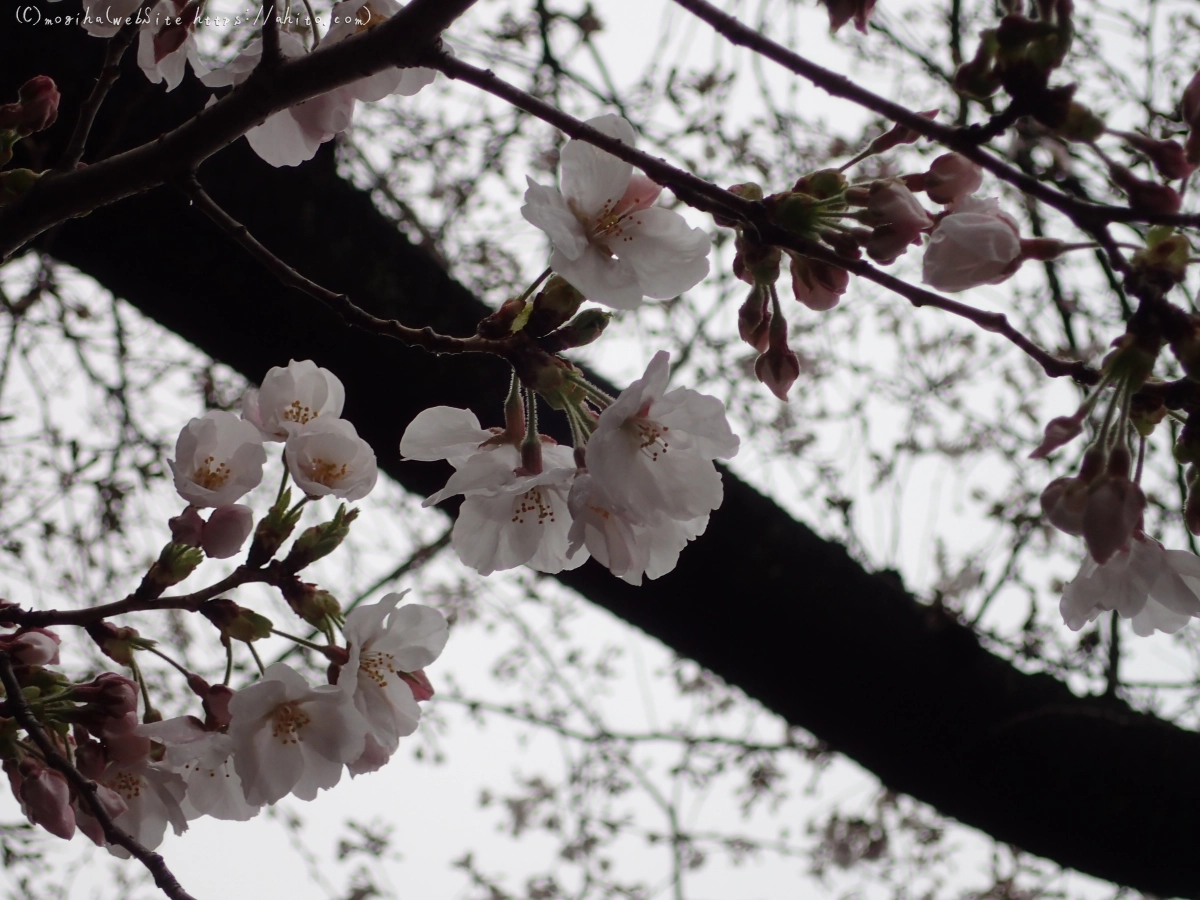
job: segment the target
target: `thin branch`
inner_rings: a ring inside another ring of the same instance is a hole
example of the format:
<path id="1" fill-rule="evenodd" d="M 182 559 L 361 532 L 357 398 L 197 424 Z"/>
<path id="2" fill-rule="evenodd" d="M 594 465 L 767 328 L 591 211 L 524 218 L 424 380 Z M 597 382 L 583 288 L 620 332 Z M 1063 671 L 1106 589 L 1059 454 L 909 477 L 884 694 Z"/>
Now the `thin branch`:
<path id="1" fill-rule="evenodd" d="M 81 108 L 78 119 L 58 168 L 64 171 L 72 171 L 81 160 L 96 116 L 110 89 L 120 76 L 120 63 L 126 51 L 141 30 L 141 26 L 135 23 L 127 25 L 108 41 L 104 62 L 91 92 Z M 148 2 L 143 5 L 143 10 L 153 3 Z"/>
<path id="2" fill-rule="evenodd" d="M 382 24 L 335 44 L 281 64 L 276 70 L 249 79 L 180 126 L 150 142 L 87 167 L 46 173 L 21 199 L 0 210 L 0 261 L 6 260 L 29 241 L 59 222 L 74 218 L 133 195 L 176 180 L 274 114 L 323 93 L 394 66 L 413 66 L 436 45 L 437 37 L 477 0 L 414 0 Z"/>
<path id="3" fill-rule="evenodd" d="M 372 333 L 396 339 L 410 346 L 420 347 L 434 353 L 491 353 L 504 356 L 507 345 L 502 341 L 476 336 L 461 338 L 439 334 L 429 327 L 419 328 L 408 327 L 394 319 L 384 319 L 374 316 L 352 302 L 347 295 L 334 292 L 312 281 L 276 256 L 256 239 L 245 226 L 220 207 L 204 190 L 194 176 L 189 176 L 181 185 L 198 208 L 262 264 L 284 284 L 306 293 L 340 315 L 346 323 Z"/>
<path id="4" fill-rule="evenodd" d="M 477 68 L 452 57 L 442 55 L 427 63 L 450 77 L 470 83 L 553 125 L 571 137 L 586 141 L 639 168 L 655 181 L 670 188 L 681 200 L 701 210 L 745 221 L 763 243 L 782 247 L 847 270 L 903 296 L 917 307 L 930 306 L 967 319 L 985 330 L 1002 335 L 1034 359 L 1050 377 L 1069 377 L 1091 385 L 1099 379 L 1099 372 L 1082 362 L 1057 359 L 1014 328 L 1003 313 L 987 312 L 912 285 L 875 267 L 864 260 L 842 257 L 830 248 L 782 229 L 770 219 L 763 204 L 741 198 L 696 176 L 613 138 L 504 81 L 491 72 Z"/>
<path id="5" fill-rule="evenodd" d="M 118 827 L 96 796 L 97 784 L 84 776 L 61 754 L 46 734 L 32 713 L 23 695 L 8 655 L 0 650 L 0 680 L 4 687 L 8 706 L 14 717 L 37 745 L 47 763 L 64 775 L 90 810 L 91 814 L 100 824 L 107 842 L 122 847 L 141 862 L 152 875 L 157 886 L 172 900 L 196 900 L 181 885 L 160 855 L 148 849 L 126 832 Z"/>

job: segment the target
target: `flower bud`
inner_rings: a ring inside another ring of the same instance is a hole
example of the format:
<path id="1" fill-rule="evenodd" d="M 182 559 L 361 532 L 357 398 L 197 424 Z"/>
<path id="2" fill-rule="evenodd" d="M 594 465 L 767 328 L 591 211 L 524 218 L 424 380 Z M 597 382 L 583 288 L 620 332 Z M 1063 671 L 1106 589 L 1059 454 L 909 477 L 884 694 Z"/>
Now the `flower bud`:
<path id="1" fill-rule="evenodd" d="M 548 352 L 555 353 L 587 345 L 599 338 L 611 320 L 613 314 L 599 309 L 588 309 L 580 313 L 564 326 L 546 336 L 538 345 Z"/>
<path id="2" fill-rule="evenodd" d="M 900 145 L 913 143 L 921 136 L 918 132 L 898 123 L 892 128 L 872 141 L 863 155 L 867 156 L 879 154 Z M 936 109 L 921 112 L 917 115 L 931 120 L 936 119 L 941 110 Z"/>
<path id="3" fill-rule="evenodd" d="M 843 195 L 847 187 L 847 180 L 845 176 L 840 170 L 833 168 L 825 168 L 801 177 L 791 189 L 795 192 L 809 195 L 819 200 L 826 200 Z"/>
<path id="4" fill-rule="evenodd" d="M 1107 474 L 1099 478 L 1089 486 L 1087 504 L 1084 515 L 1083 536 L 1093 559 L 1102 566 L 1118 551 L 1126 545 L 1133 531 L 1141 521 L 1145 506 L 1145 497 L 1140 487 L 1119 474 Z"/>
<path id="5" fill-rule="evenodd" d="M 22 122 L 18 129 L 23 136 L 44 130 L 50 127 L 57 120 L 58 106 L 61 98 L 54 81 L 49 76 L 39 75 L 27 81 L 19 90 L 18 95 L 23 115 Z"/>
<path id="6" fill-rule="evenodd" d="M 1057 136 L 1067 141 L 1089 143 L 1094 141 L 1106 132 L 1107 128 L 1104 121 L 1084 105 L 1071 100 L 1068 105 L 1062 123 L 1054 129 Z"/>
<path id="7" fill-rule="evenodd" d="M 201 545 L 206 555 L 211 558 L 222 559 L 230 558 L 238 553 L 249 535 L 253 526 L 253 511 L 247 506 L 236 504 L 230 504 L 215 508 L 204 525 Z"/>
<path id="8" fill-rule="evenodd" d="M 291 488 L 284 491 L 265 516 L 258 523 L 247 559 L 246 565 L 251 568 L 260 568 L 273 558 L 282 544 L 292 533 L 302 514 L 302 508 L 293 509 L 291 505 Z"/>
<path id="9" fill-rule="evenodd" d="M 822 207 L 818 206 L 816 199 L 809 195 L 795 192 L 785 192 L 771 195 L 764 199 L 771 221 L 788 231 L 797 234 L 811 237 L 816 235 L 816 227 L 821 218 Z"/>
<path id="10" fill-rule="evenodd" d="M 996 55 L 999 47 L 995 29 L 988 29 L 981 32 L 979 46 L 973 59 L 960 65 L 956 71 L 953 80 L 953 88 L 957 93 L 980 100 L 985 100 L 1001 88 L 1001 81 L 995 70 Z"/>
<path id="11" fill-rule="evenodd" d="M 782 253 L 778 246 L 764 245 L 739 233 L 736 243 L 737 250 L 734 261 L 734 274 L 748 284 L 774 284 L 779 278 Z"/>
<path id="12" fill-rule="evenodd" d="M 297 580 L 285 583 L 280 589 L 292 610 L 307 623 L 318 629 L 325 627 L 330 620 L 337 622 L 343 618 L 340 604 L 332 594 L 319 588 L 314 584 L 301 582 Z"/>
<path id="13" fill-rule="evenodd" d="M 558 275 L 554 275 L 534 299 L 531 311 L 525 324 L 523 330 L 533 337 L 542 337 L 566 322 L 577 313 L 584 300 L 583 294 Z"/>
<path id="14" fill-rule="evenodd" d="M 1173 452 L 1175 460 L 1181 464 L 1200 465 L 1200 422 L 1194 418 L 1196 414 L 1190 413 L 1178 436 Z"/>
<path id="15" fill-rule="evenodd" d="M 1087 485 L 1080 479 L 1073 477 L 1060 477 L 1050 482 L 1040 495 L 1040 502 L 1044 515 L 1051 525 L 1067 534 L 1078 536 L 1082 534 L 1087 501 Z"/>
<path id="16" fill-rule="evenodd" d="M 519 298 L 508 298 L 498 310 L 481 320 L 477 326 L 477 334 L 483 337 L 493 339 L 502 339 L 518 329 L 524 324 L 524 314 L 526 310 L 526 301 Z"/>
<path id="17" fill-rule="evenodd" d="M 936 158 L 924 176 L 923 188 L 930 200 L 943 205 L 952 203 L 960 197 L 975 193 L 982 185 L 982 167 L 958 153 L 947 153 Z"/>
<path id="18" fill-rule="evenodd" d="M 242 607 L 227 598 L 217 598 L 205 602 L 200 608 L 201 614 L 216 626 L 221 633 L 223 639 L 233 639 L 248 643 L 269 637 L 272 631 L 273 623 L 265 617 L 253 611 Z"/>
<path id="19" fill-rule="evenodd" d="M 764 194 L 761 186 L 754 183 L 741 183 L 730 186 L 727 190 L 734 195 L 746 200 L 757 202 L 763 200 Z M 739 221 L 719 214 L 713 213 L 714 223 L 721 227 L 734 228 L 739 227 Z"/>
<path id="20" fill-rule="evenodd" d="M 105 621 L 85 625 L 85 630 L 105 655 L 120 665 L 132 666 L 134 652 L 155 645 L 152 640 L 142 638 L 134 628 L 126 626 L 118 627 Z"/>
<path id="21" fill-rule="evenodd" d="M 51 833 L 65 840 L 73 838 L 76 826 L 74 812 L 70 803 L 70 787 L 65 777 L 58 771 L 44 767 L 29 756 L 20 763 L 21 780 L 18 795 L 25 813 L 31 823 L 41 826 Z"/>
<path id="22" fill-rule="evenodd" d="M 1131 261 L 1139 279 L 1158 285 L 1165 291 L 1182 282 L 1185 278 L 1191 252 L 1191 246 L 1186 236 L 1175 232 L 1170 226 L 1154 226 L 1148 230 L 1145 248 L 1134 252 Z"/>
<path id="23" fill-rule="evenodd" d="M 771 314 L 769 292 L 760 286 L 755 286 L 746 300 L 739 310 L 738 317 L 739 335 L 743 340 L 761 354 L 767 350 Z"/>
<path id="24" fill-rule="evenodd" d="M 766 385 L 780 400 L 786 401 L 788 392 L 800 373 L 799 359 L 787 344 L 787 322 L 777 307 L 773 311 L 769 328 L 768 349 L 755 361 L 755 374 L 759 381 Z"/>
<path id="25" fill-rule="evenodd" d="M 815 311 L 827 311 L 837 306 L 849 283 L 849 274 L 845 269 L 817 260 L 791 253 L 791 264 L 790 268 L 793 292 L 796 300 Z"/>
<path id="26" fill-rule="evenodd" d="M 195 547 L 201 545 L 204 526 L 204 521 L 197 508 L 189 505 L 181 514 L 170 519 L 168 523 L 172 536 L 172 542 Z"/>
<path id="27" fill-rule="evenodd" d="M 0 636 L 0 648 L 6 652 L 16 664 L 27 666 L 59 665 L 59 647 L 61 640 L 54 632 L 40 628 L 23 628 L 13 634 Z"/>
<path id="28" fill-rule="evenodd" d="M 1129 199 L 1130 208 L 1140 212 L 1165 213 L 1173 214 L 1179 211 L 1182 201 L 1180 194 L 1174 189 L 1168 186 L 1137 178 L 1125 166 L 1110 164 L 1109 171 L 1114 183 L 1126 193 Z"/>
<path id="29" fill-rule="evenodd" d="M 856 29 L 863 34 L 867 34 L 867 27 L 875 5 L 876 0 L 822 0 L 827 10 L 830 22 L 830 32 L 835 33 L 853 17 Z"/>
<path id="30" fill-rule="evenodd" d="M 1127 132 L 1118 132 L 1125 141 L 1148 157 L 1160 175 L 1169 180 L 1185 179 L 1195 170 L 1195 165 L 1188 161 L 1184 147 L 1175 140 L 1156 140 L 1144 135 Z"/>
<path id="31" fill-rule="evenodd" d="M 1036 449 L 1029 454 L 1029 459 L 1042 459 L 1047 457 L 1050 453 L 1074 439 L 1082 432 L 1082 417 L 1077 414 L 1069 417 L 1057 417 L 1051 420 L 1046 426 L 1043 439 Z"/>
<path id="32" fill-rule="evenodd" d="M 226 685 L 216 685 L 211 688 L 201 700 L 206 713 L 206 726 L 210 728 L 225 728 L 231 720 L 231 714 L 229 710 L 230 701 L 234 695 L 234 691 Z"/>
<path id="33" fill-rule="evenodd" d="M 1181 100 L 1181 115 L 1185 123 L 1193 130 L 1200 126 L 1200 70 L 1192 78 L 1183 93 Z"/>
<path id="34" fill-rule="evenodd" d="M 295 573 L 336 550 L 348 535 L 351 523 L 358 517 L 358 509 L 347 509 L 346 504 L 341 504 L 331 520 L 306 529 L 294 543 L 283 563 L 285 571 Z"/>
<path id="35" fill-rule="evenodd" d="M 144 591 L 152 597 L 157 597 L 168 587 L 172 586 L 186 579 L 204 559 L 203 551 L 197 547 L 192 547 L 185 544 L 172 542 L 164 546 L 159 558 L 151 567 L 139 588 L 139 592 Z"/>

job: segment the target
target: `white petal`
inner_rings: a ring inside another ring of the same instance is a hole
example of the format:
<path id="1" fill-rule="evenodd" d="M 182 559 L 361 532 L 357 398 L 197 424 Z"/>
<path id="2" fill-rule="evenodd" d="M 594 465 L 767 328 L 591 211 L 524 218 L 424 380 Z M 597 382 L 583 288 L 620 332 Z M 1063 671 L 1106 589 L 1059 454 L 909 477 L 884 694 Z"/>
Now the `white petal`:
<path id="1" fill-rule="evenodd" d="M 427 461 L 446 459 L 457 466 L 479 451 L 479 445 L 491 437 L 492 433 L 481 428 L 477 418 L 470 410 L 439 406 L 423 410 L 410 422 L 401 439 L 400 452 L 403 458 Z"/>
<path id="2" fill-rule="evenodd" d="M 521 209 L 522 216 L 529 222 L 547 234 L 556 250 L 569 260 L 577 260 L 586 248 L 588 241 L 584 227 L 568 206 L 562 194 L 553 187 L 544 186 L 527 177 L 528 187 L 524 197 L 525 203 Z"/>
<path id="3" fill-rule="evenodd" d="M 571 259 L 557 249 L 551 256 L 550 267 L 589 299 L 615 309 L 632 310 L 641 305 L 644 294 L 632 265 L 626 260 L 612 257 L 590 243 L 576 259 Z"/>
<path id="4" fill-rule="evenodd" d="M 267 118 L 263 124 L 249 130 L 246 137 L 255 153 L 268 164 L 275 167 L 296 166 L 314 157 L 324 139 L 313 135 L 304 129 L 288 109 L 274 114 Z"/>
<path id="5" fill-rule="evenodd" d="M 655 299 L 672 298 L 695 286 L 708 274 L 711 242 L 707 234 L 699 228 L 693 228 L 676 212 L 658 207 L 653 207 L 632 213 L 616 238 L 608 242 L 609 249 L 631 264 L 644 294 Z"/>
<path id="6" fill-rule="evenodd" d="M 576 209 L 592 218 L 609 214 L 626 191 L 633 169 L 631 165 L 583 141 L 569 140 L 561 151 L 560 160 L 561 181 L 566 198 L 574 203 Z M 586 123 L 607 135 L 617 138 L 631 147 L 635 144 L 635 133 L 628 121 L 618 116 L 610 114 L 590 119 Z"/>

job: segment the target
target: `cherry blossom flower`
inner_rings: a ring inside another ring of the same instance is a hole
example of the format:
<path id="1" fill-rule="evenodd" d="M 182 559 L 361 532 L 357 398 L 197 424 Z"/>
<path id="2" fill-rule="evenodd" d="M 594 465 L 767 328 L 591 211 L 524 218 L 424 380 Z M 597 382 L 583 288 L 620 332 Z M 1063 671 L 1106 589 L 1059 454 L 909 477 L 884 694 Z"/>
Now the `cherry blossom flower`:
<path id="1" fill-rule="evenodd" d="M 350 501 L 356 501 L 366 496 L 375 486 L 378 476 L 376 457 L 370 445 L 358 435 L 353 425 L 344 419 L 330 418 L 319 418 L 312 421 L 302 430 L 290 435 L 285 446 L 288 469 L 296 483 L 309 497 L 332 495 Z"/>
<path id="2" fill-rule="evenodd" d="M 107 38 L 115 35 L 126 22 L 127 18 L 133 16 L 142 4 L 142 0 L 83 0 L 83 14 L 80 21 L 85 30 L 94 36 Z"/>
<path id="3" fill-rule="evenodd" d="M 18 766 L 19 776 L 10 771 L 14 792 L 21 806 L 22 811 L 32 824 L 39 825 L 56 836 L 68 841 L 73 837 L 76 827 L 75 813 L 71 805 L 71 793 L 69 783 L 60 772 L 43 766 L 31 757 L 26 757 Z M 5 767 L 7 771 L 12 761 L 6 760 Z"/>
<path id="4" fill-rule="evenodd" d="M 194 418 L 182 429 L 176 444 L 175 459 L 169 461 L 173 474 L 176 489 L 182 497 L 196 507 L 217 507 L 233 503 L 260 483 L 266 454 L 257 428 L 227 411 L 213 410 L 198 418 Z"/>
<path id="5" fill-rule="evenodd" d="M 176 835 L 187 831 L 187 820 L 180 805 L 184 798 L 186 787 L 182 778 L 162 765 L 144 760 L 138 763 L 126 764 L 110 762 L 96 782 L 110 790 L 123 801 L 126 807 L 125 811 L 114 817 L 114 824 L 124 830 L 145 847 L 153 849 L 161 845 L 168 823 Z M 107 848 L 111 854 L 120 858 L 129 858 L 129 852 L 119 845 L 109 844 Z"/>
<path id="6" fill-rule="evenodd" d="M 253 512 L 250 507 L 237 503 L 218 507 L 211 513 L 202 530 L 199 544 L 209 558 L 222 559 L 229 558 L 237 554 L 245 542 L 253 527 Z"/>
<path id="7" fill-rule="evenodd" d="M 356 99 L 346 85 L 271 115 L 260 125 L 247 131 L 246 137 L 255 153 L 270 165 L 277 167 L 298 165 L 312 158 L 321 144 L 347 129 L 352 121 Z M 201 77 L 202 82 L 210 88 L 239 84 L 247 78 L 261 59 L 262 49 L 261 39 L 255 39 L 226 66 Z M 280 31 L 280 52 L 284 58 L 295 58 L 305 55 L 307 51 L 299 37 L 291 32 Z"/>
<path id="8" fill-rule="evenodd" d="M 461 492 L 466 498 L 452 532 L 452 545 L 463 563 L 485 575 L 523 565 L 551 574 L 577 567 L 587 561 L 586 553 L 568 558 L 566 541 L 571 522 L 566 499 L 576 470 L 571 449 L 547 443 L 542 446 L 543 470 L 532 475 L 521 470 L 520 451 L 511 443 L 496 443 L 497 434 L 482 428 L 471 411 L 437 406 L 423 411 L 408 425 L 399 447 L 404 458 L 429 460 L 446 459 L 457 469 L 443 489 L 426 499 L 425 507 Z"/>
<path id="9" fill-rule="evenodd" d="M 1200 616 L 1200 558 L 1186 551 L 1166 550 L 1157 542 L 1138 531 L 1126 547 L 1117 552 L 1104 564 L 1097 563 L 1091 556 L 1085 557 L 1078 574 L 1064 589 L 1060 610 L 1068 627 L 1077 631 L 1105 611 L 1115 610 L 1124 618 L 1133 619 L 1134 632 L 1145 637 L 1157 630 L 1172 633 L 1181 629 L 1192 616 Z"/>
<path id="10" fill-rule="evenodd" d="M 310 422 L 322 416 L 329 419 L 341 417 L 346 392 L 341 382 L 333 373 L 309 360 L 290 360 L 287 367 L 272 367 L 263 379 L 260 388 L 248 390 L 242 399 L 242 416 L 261 430 L 264 440 L 281 442 L 301 430 Z"/>
<path id="11" fill-rule="evenodd" d="M 837 306 L 849 283 L 849 274 L 847 270 L 824 262 L 792 254 L 790 267 L 792 287 L 795 299 L 814 311 L 822 312 L 832 309 Z"/>
<path id="12" fill-rule="evenodd" d="M 638 524 L 656 524 L 666 518 L 685 522 L 704 516 L 720 505 L 723 494 L 721 479 L 712 460 L 736 455 L 740 443 L 728 424 L 723 404 L 716 398 L 682 387 L 666 392 L 669 375 L 669 355 L 662 350 L 652 358 L 643 377 L 632 383 L 601 415 L 587 446 L 587 468 L 597 487 L 618 508 L 629 512 Z"/>
<path id="13" fill-rule="evenodd" d="M 41 628 L 23 628 L 12 634 L 0 636 L 0 646 L 17 664 L 29 666 L 59 665 L 59 646 L 62 640 L 54 632 Z"/>
<path id="14" fill-rule="evenodd" d="M 590 474 L 580 474 L 575 478 L 569 497 L 569 506 L 572 517 L 568 554 L 580 554 L 584 548 L 615 575 L 636 586 L 641 584 L 643 575 L 653 580 L 674 569 L 680 552 L 687 543 L 704 532 L 708 522 L 707 514 L 687 521 L 664 519 L 652 525 L 643 524 L 608 498 Z"/>
<path id="15" fill-rule="evenodd" d="M 329 46 L 374 27 L 401 10 L 403 6 L 394 0 L 343 0 L 334 5 L 331 12 L 332 24 L 322 42 L 322 46 Z M 405 68 L 393 67 L 346 85 L 345 90 L 358 101 L 369 102 L 378 101 L 389 95 L 412 96 L 433 82 L 436 76 L 436 70 L 420 67 Z M 443 41 L 443 49 L 447 49 Z"/>
<path id="16" fill-rule="evenodd" d="M 985 284 L 999 284 L 1011 276 L 1021 264 L 1021 247 L 1019 227 L 1012 217 L 1000 210 L 998 199 L 965 197 L 954 203 L 933 231 L 923 259 L 923 281 L 939 290 L 957 292 Z"/>
<path id="17" fill-rule="evenodd" d="M 891 264 L 904 253 L 909 245 L 920 244 L 923 233 L 933 227 L 933 221 L 912 192 L 899 180 L 876 181 L 871 186 L 867 200 L 864 221 L 875 226 L 864 247 L 871 258 L 882 264 Z"/>
<path id="18" fill-rule="evenodd" d="M 297 672 L 281 662 L 268 667 L 261 680 L 237 692 L 230 702 L 229 734 L 233 741 L 234 769 L 242 781 L 246 802 L 253 806 L 272 804 L 291 792 L 304 801 L 314 799 L 319 789 L 329 789 L 339 782 L 343 766 L 358 759 L 363 753 L 368 725 L 345 690 L 334 686 L 311 687 Z"/>
<path id="19" fill-rule="evenodd" d="M 923 180 L 925 192 L 931 201 L 944 205 L 951 204 L 979 189 L 982 184 L 982 168 L 978 165 L 960 154 L 951 152 L 937 157 L 932 163 Z"/>
<path id="20" fill-rule="evenodd" d="M 241 783 L 232 763 L 233 739 L 228 734 L 206 729 L 200 721 L 188 715 L 138 727 L 141 734 L 165 746 L 164 765 L 177 773 L 186 781 L 186 794 L 180 806 L 188 821 L 205 815 L 222 820 L 245 821 L 257 815 L 260 807 L 247 803 Z"/>
<path id="21" fill-rule="evenodd" d="M 635 175 L 631 165 L 585 142 L 570 139 L 561 151 L 561 191 L 529 180 L 522 213 L 526 220 L 548 234 L 554 249 L 549 266 L 591 300 L 618 309 L 638 308 L 644 297 L 663 299 L 674 297 L 696 285 L 708 272 L 709 237 L 702 230 L 690 227 L 679 213 L 651 205 L 662 189 L 643 175 Z M 587 120 L 590 126 L 633 147 L 635 132 L 627 120 L 613 114 Z"/>
<path id="22" fill-rule="evenodd" d="M 448 633 L 446 620 L 440 611 L 414 603 L 396 609 L 404 594 L 390 592 L 377 603 L 356 608 L 347 615 L 344 630 L 350 657 L 338 676 L 337 686 L 353 698 L 354 705 L 366 722 L 368 730 L 363 754 L 348 765 L 352 775 L 377 770 L 396 750 L 400 738 L 415 732 L 421 717 L 414 686 L 425 699 L 423 668 L 437 659 L 446 644 Z"/>
<path id="23" fill-rule="evenodd" d="M 181 83 L 188 61 L 197 77 L 203 77 L 209 71 L 200 58 L 194 35 L 196 4 L 183 0 L 161 0 L 150 12 L 148 21 L 141 30 L 138 39 L 137 62 L 143 73 L 154 85 L 165 81 L 167 92 L 172 91 Z"/>

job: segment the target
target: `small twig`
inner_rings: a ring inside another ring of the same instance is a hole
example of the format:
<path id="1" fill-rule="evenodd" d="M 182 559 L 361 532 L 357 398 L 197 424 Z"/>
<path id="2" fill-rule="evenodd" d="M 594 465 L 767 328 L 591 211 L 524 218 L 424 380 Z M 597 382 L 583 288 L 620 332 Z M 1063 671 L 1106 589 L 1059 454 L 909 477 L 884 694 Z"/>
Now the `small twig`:
<path id="1" fill-rule="evenodd" d="M 318 300 L 340 315 L 349 325 L 436 353 L 490 353 L 506 357 L 508 348 L 504 342 L 476 336 L 461 338 L 439 334 L 429 327 L 415 328 L 406 326 L 396 320 L 376 317 L 355 304 L 346 295 L 334 292 L 310 280 L 276 256 L 256 239 L 244 225 L 219 206 L 204 190 L 194 176 L 189 176 L 182 185 L 197 207 L 261 263 L 284 284 L 299 290 Z"/>
<path id="2" fill-rule="evenodd" d="M 847 270 L 903 296 L 916 306 L 930 306 L 967 319 L 985 330 L 1004 336 L 1033 358 L 1050 377 L 1070 377 L 1088 385 L 1099 380 L 1099 372 L 1082 362 L 1058 359 L 1014 328 L 1004 314 L 983 311 L 910 284 L 875 267 L 868 262 L 842 257 L 830 248 L 782 229 L 772 221 L 761 203 L 747 200 L 605 134 L 499 78 L 494 74 L 445 55 L 440 55 L 426 63 L 440 70 L 449 77 L 466 81 L 553 125 L 571 137 L 586 141 L 639 168 L 653 180 L 670 188 L 681 200 L 701 210 L 744 221 L 762 243 L 779 246 Z"/>
<path id="3" fill-rule="evenodd" d="M 84 776 L 62 755 L 48 737 L 32 713 L 23 695 L 8 655 L 0 650 L 0 680 L 3 684 L 9 708 L 15 718 L 38 747 L 47 763 L 64 775 L 90 810 L 91 814 L 100 824 L 107 842 L 122 847 L 141 862 L 152 875 L 157 886 L 172 900 L 196 900 L 181 885 L 160 855 L 150 850 L 116 825 L 96 796 L 97 784 Z"/>
<path id="4" fill-rule="evenodd" d="M 78 119 L 58 168 L 67 171 L 74 169 L 81 160 L 96 116 L 110 89 L 120 76 L 120 63 L 126 51 L 140 31 L 141 26 L 137 24 L 128 24 L 109 40 L 103 65 L 90 94 L 81 108 Z M 146 2 L 143 8 L 151 4 Z"/>

